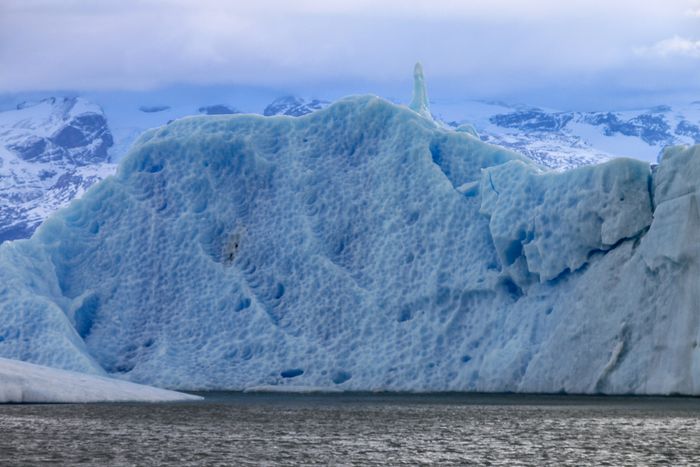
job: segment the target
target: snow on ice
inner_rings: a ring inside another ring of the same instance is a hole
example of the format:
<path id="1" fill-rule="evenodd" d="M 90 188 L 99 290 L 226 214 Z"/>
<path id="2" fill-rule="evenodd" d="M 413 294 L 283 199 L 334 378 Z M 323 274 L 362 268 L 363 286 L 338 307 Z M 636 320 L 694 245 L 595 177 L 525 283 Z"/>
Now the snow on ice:
<path id="1" fill-rule="evenodd" d="M 0 358 L 0 403 L 74 403 L 97 402 L 161 402 L 195 400 L 201 399 L 201 397 L 127 382 L 101 376 L 97 376 L 51 368 L 18 361 Z"/>

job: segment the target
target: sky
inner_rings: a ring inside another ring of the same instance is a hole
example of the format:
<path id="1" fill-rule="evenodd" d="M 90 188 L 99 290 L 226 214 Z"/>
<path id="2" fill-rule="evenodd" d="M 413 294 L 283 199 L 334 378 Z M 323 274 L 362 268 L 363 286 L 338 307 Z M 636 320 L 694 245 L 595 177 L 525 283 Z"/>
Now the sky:
<path id="1" fill-rule="evenodd" d="M 64 89 L 79 90 L 153 90 L 176 85 L 207 86 L 221 85 L 265 87 L 321 96 L 370 91 L 389 97 L 409 90 L 414 62 L 422 61 L 433 99 L 470 98 L 538 102 L 566 107 L 599 107 L 627 100 L 700 99 L 700 0 L 432 0 L 428 1 L 394 0 L 241 0 L 0 0 L 0 93 Z"/>

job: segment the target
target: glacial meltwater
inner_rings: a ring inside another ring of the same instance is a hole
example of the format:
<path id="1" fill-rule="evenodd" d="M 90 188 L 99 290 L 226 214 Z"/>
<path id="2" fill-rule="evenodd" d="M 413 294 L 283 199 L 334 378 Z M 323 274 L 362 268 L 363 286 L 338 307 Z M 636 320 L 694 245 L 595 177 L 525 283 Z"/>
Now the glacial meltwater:
<path id="1" fill-rule="evenodd" d="M 700 464 L 700 398 L 600 397 L 449 394 L 418 395 L 396 394 L 277 394 L 205 393 L 202 402 L 147 404 L 27 405 L 0 405 L 0 465 L 151 465 L 332 464 L 365 464 L 600 465 Z"/>

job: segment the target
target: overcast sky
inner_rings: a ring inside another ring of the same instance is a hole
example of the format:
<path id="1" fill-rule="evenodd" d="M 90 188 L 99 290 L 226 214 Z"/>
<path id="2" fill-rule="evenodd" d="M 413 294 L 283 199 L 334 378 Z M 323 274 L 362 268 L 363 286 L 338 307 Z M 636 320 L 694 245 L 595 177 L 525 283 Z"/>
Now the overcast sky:
<path id="1" fill-rule="evenodd" d="M 553 94 L 574 100 L 617 98 L 626 95 L 696 94 L 700 100 L 700 0 L 429 0 L 303 0 L 291 1 L 259 0 L 232 1 L 190 0 L 0 0 L 0 92 L 65 89 L 152 89 L 175 84 L 234 84 L 310 90 L 376 90 L 387 94 L 406 87 L 415 60 L 423 63 L 433 97 L 527 98 Z"/>

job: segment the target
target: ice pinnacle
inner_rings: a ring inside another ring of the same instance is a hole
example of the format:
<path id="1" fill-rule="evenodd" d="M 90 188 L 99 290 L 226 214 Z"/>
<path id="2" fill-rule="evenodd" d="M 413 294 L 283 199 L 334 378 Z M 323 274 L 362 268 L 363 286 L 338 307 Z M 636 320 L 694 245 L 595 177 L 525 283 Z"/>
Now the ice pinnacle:
<path id="1" fill-rule="evenodd" d="M 416 112 L 428 119 L 432 119 L 431 113 L 429 107 L 427 91 L 422 66 L 418 61 L 414 68 L 414 84 L 412 101 L 409 107 Z"/>

